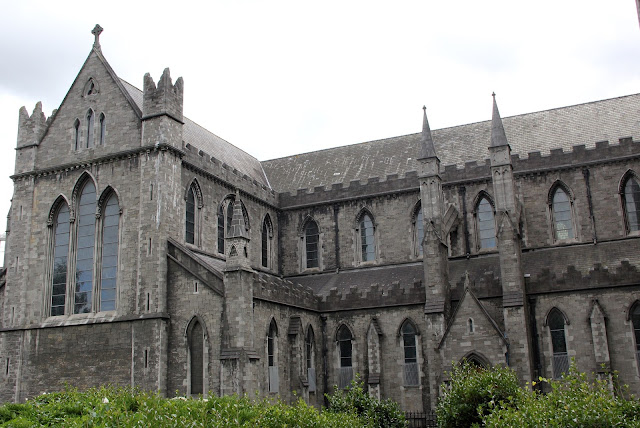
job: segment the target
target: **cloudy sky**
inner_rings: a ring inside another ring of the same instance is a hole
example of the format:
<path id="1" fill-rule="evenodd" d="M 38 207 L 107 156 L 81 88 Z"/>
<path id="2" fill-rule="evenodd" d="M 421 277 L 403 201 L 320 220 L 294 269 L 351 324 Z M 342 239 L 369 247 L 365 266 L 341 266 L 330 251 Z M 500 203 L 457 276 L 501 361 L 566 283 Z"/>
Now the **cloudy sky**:
<path id="1" fill-rule="evenodd" d="M 37 101 L 42 101 L 46 115 L 58 107 L 89 52 L 94 39 L 90 32 L 97 22 L 104 28 L 101 38 L 102 51 L 117 74 L 139 88 L 147 71 L 157 80 L 165 67 L 170 67 L 174 80 L 181 75 L 185 81 L 185 115 L 261 160 L 337 146 L 420 132 L 422 105 L 426 103 L 431 127 L 435 129 L 490 119 L 491 93 L 495 90 L 503 117 L 640 92 L 640 28 L 634 0 L 587 1 L 583 0 L 497 1 L 330 1 L 211 1 L 153 2 L 63 2 L 22 0 L 3 3 L 0 23 L 0 173 L 0 230 L 4 230 L 4 216 L 8 211 L 13 186 L 8 176 L 13 172 L 19 107 L 26 106 L 30 113 Z"/>

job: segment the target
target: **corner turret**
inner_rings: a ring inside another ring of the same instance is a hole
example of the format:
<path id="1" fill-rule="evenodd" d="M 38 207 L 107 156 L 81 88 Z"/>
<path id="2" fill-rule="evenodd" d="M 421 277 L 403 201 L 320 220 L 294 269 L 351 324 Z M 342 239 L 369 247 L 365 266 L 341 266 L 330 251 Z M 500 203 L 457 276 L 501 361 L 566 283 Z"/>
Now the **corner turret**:
<path id="1" fill-rule="evenodd" d="M 142 117 L 143 129 L 142 146 L 152 146 L 167 145 L 182 150 L 183 124 L 183 78 L 178 78 L 175 84 L 172 84 L 169 69 L 165 68 L 157 86 L 148 73 L 144 75 L 143 96 L 143 106 Z"/>
<path id="2" fill-rule="evenodd" d="M 42 110 L 42 106 L 41 102 L 37 102 L 31 116 L 30 117 L 24 105 L 19 111 L 19 118 L 17 144 L 17 149 L 15 168 L 15 174 L 33 170 L 35 166 L 35 160 L 37 148 L 46 131 L 50 121 L 48 121 Z"/>

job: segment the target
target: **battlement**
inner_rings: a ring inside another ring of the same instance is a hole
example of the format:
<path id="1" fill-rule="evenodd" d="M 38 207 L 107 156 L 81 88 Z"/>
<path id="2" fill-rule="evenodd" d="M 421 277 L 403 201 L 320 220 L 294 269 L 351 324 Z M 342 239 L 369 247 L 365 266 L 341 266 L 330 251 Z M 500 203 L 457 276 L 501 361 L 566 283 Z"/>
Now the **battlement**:
<path id="1" fill-rule="evenodd" d="M 206 175 L 210 174 L 210 178 L 220 180 L 228 183 L 231 187 L 238 188 L 243 191 L 252 196 L 273 205 L 277 205 L 277 195 L 274 190 L 269 188 L 256 180 L 232 167 L 214 156 L 188 144 L 184 146 L 185 158 L 186 161 Z M 245 195 L 240 196 L 245 197 Z"/>
<path id="2" fill-rule="evenodd" d="M 17 146 L 19 148 L 37 145 L 39 144 L 47 129 L 55 112 L 47 119 L 42 110 L 42 102 L 37 102 L 31 116 L 30 116 L 24 106 L 20 108 L 19 113 L 18 135 Z"/>
<path id="3" fill-rule="evenodd" d="M 288 280 L 260 273 L 254 274 L 254 298 L 268 301 L 276 303 L 287 304 L 294 306 L 316 311 L 318 310 L 319 300 L 311 288 Z"/>
<path id="4" fill-rule="evenodd" d="M 623 137 L 615 144 L 611 144 L 607 141 L 596 142 L 594 146 L 587 148 L 584 144 L 575 146 L 568 150 L 552 148 L 548 154 L 543 154 L 539 151 L 530 152 L 522 159 L 519 154 L 512 154 L 511 159 L 516 177 L 532 173 L 541 174 L 546 170 L 574 168 L 593 163 L 605 163 L 612 160 L 629 156 L 640 156 L 640 142 L 634 142 L 631 137 Z M 356 180 L 346 183 L 335 183 L 327 186 L 299 189 L 295 192 L 285 192 L 279 194 L 281 208 L 292 208 L 300 206 L 331 203 L 337 200 L 369 197 L 373 195 L 395 192 L 404 192 L 418 191 L 419 187 L 418 175 L 416 171 L 408 171 L 402 176 L 392 174 L 382 177 L 373 177 L 363 180 Z M 457 183 L 489 180 L 491 176 L 491 166 L 489 158 L 478 161 L 468 161 L 464 165 L 454 164 L 446 165 L 440 169 L 444 187 L 457 185 Z"/>
<path id="5" fill-rule="evenodd" d="M 183 98 L 184 86 L 182 77 L 178 78 L 174 84 L 172 84 L 169 68 L 165 68 L 157 85 L 154 82 L 149 73 L 144 74 L 143 99 L 143 120 L 149 118 L 161 115 L 167 115 L 182 123 L 183 121 Z"/>
<path id="6" fill-rule="evenodd" d="M 323 295 L 320 307 L 322 311 L 343 310 L 363 308 L 371 308 L 383 306 L 391 306 L 413 304 L 424 304 L 425 300 L 425 293 L 422 281 L 418 279 L 414 279 L 414 281 L 409 283 L 398 281 L 393 281 L 389 283 L 373 283 L 368 286 L 361 286 L 353 285 L 348 288 L 342 288 L 334 287 L 329 290 L 329 295 Z"/>

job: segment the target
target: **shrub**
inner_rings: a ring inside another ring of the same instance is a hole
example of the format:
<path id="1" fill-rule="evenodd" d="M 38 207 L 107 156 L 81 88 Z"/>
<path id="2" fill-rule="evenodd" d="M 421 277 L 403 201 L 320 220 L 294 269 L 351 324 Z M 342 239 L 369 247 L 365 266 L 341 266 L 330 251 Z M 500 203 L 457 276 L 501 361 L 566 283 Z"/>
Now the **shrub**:
<path id="1" fill-rule="evenodd" d="M 576 367 L 572 362 L 568 373 L 560 380 L 549 381 L 541 377 L 538 381 L 549 382 L 550 392 L 544 394 L 524 388 L 521 391 L 520 400 L 516 406 L 504 403 L 496 407 L 492 413 L 485 415 L 484 424 L 489 427 L 516 427 L 520 428 L 544 426 L 549 427 L 640 427 L 640 403 L 634 398 L 626 399 L 620 394 L 614 395 L 612 385 L 615 381 L 615 377 L 611 380 L 589 380 L 585 374 L 578 371 Z"/>
<path id="2" fill-rule="evenodd" d="M 404 415 L 397 403 L 391 400 L 380 400 L 373 397 L 364 390 L 363 382 L 357 376 L 346 389 L 341 390 L 336 387 L 334 393 L 325 395 L 329 404 L 328 412 L 348 414 L 355 414 L 365 422 L 366 426 L 379 427 L 406 427 L 406 423 Z"/>
<path id="3" fill-rule="evenodd" d="M 520 396 L 520 390 L 518 380 L 514 371 L 508 368 L 496 367 L 489 369 L 482 369 L 465 361 L 461 364 L 454 364 L 451 373 L 451 384 L 442 386 L 444 393 L 440 399 L 436 410 L 439 426 L 444 428 L 463 427 L 468 427 L 481 422 L 484 415 L 488 414 L 499 402 L 509 406 Z"/>

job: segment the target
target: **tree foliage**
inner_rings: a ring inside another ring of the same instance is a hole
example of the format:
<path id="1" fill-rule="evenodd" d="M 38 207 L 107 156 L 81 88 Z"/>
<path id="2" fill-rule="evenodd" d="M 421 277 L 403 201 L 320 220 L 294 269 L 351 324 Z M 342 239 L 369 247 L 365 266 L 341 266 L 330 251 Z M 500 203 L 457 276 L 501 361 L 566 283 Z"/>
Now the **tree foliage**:
<path id="1" fill-rule="evenodd" d="M 404 415 L 399 406 L 395 401 L 389 400 L 380 400 L 365 392 L 363 383 L 357 376 L 346 389 L 341 390 L 336 387 L 334 393 L 326 396 L 329 403 L 329 412 L 355 415 L 359 418 L 364 421 L 367 426 L 376 427 L 405 427 L 406 423 Z"/>
<path id="2" fill-rule="evenodd" d="M 509 406 L 519 395 L 519 384 L 516 374 L 511 369 L 500 367 L 485 369 L 471 364 L 465 360 L 462 364 L 454 364 L 451 373 L 451 380 L 449 385 L 442 385 L 444 395 L 440 398 L 436 411 L 439 425 L 444 428 L 468 427 L 481 422 L 483 416 L 489 413 L 495 405 L 502 402 Z"/>

